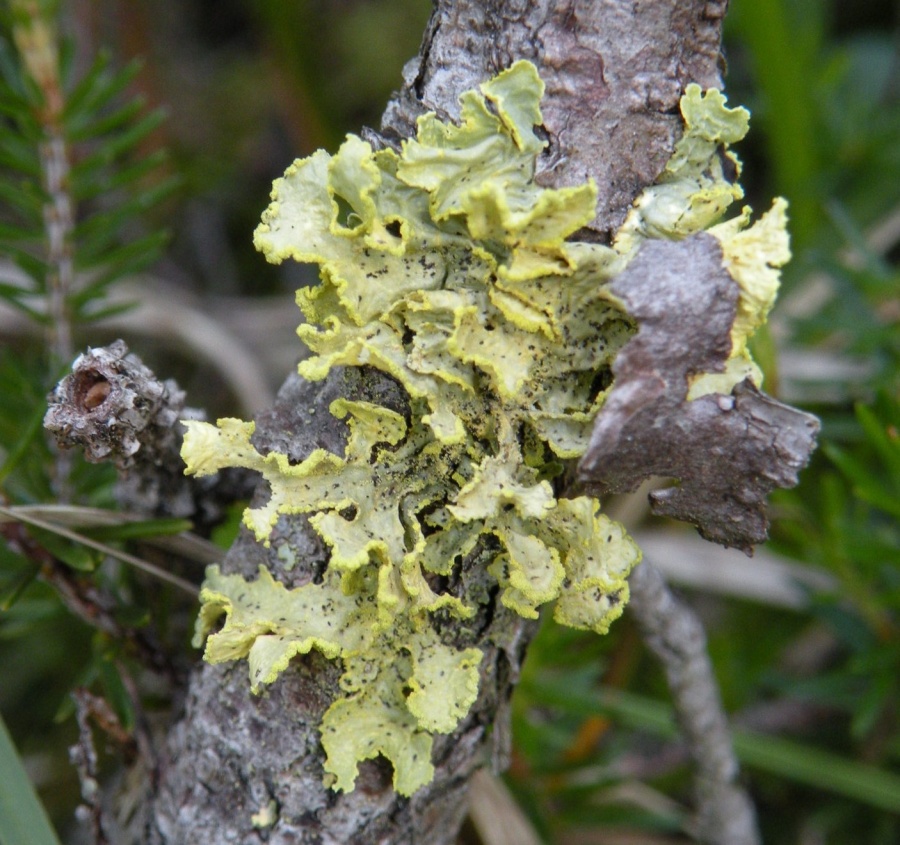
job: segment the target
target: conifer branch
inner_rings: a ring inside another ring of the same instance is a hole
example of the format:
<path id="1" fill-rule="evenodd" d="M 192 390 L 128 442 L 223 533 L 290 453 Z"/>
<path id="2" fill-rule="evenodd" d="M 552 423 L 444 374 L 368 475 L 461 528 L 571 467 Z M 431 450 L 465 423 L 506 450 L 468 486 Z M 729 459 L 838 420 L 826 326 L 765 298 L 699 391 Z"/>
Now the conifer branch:
<path id="1" fill-rule="evenodd" d="M 13 37 L 22 59 L 23 68 L 35 83 L 41 94 L 41 103 L 35 114 L 43 136 L 39 145 L 40 176 L 45 197 L 42 211 L 46 247 L 47 345 L 53 370 L 72 359 L 74 352 L 69 296 L 74 287 L 75 279 L 72 239 L 75 222 L 74 202 L 69 189 L 70 159 L 63 128 L 64 98 L 61 85 L 57 35 L 54 27 L 37 0 L 13 0 L 12 7 L 15 18 Z M 61 503 L 71 499 L 69 479 L 72 469 L 71 455 L 54 448 L 53 482 L 56 494 Z"/>
<path id="2" fill-rule="evenodd" d="M 70 154 L 63 127 L 65 100 L 61 83 L 57 36 L 54 27 L 37 0 L 13 0 L 12 7 L 15 17 L 13 36 L 25 69 L 40 91 L 42 101 L 35 115 L 44 133 L 39 152 L 42 184 L 46 195 L 43 210 L 47 256 L 47 271 L 48 345 L 56 367 L 71 360 L 74 354 L 69 296 L 75 286 L 75 276 L 72 239 L 75 223 L 75 205 L 70 190 Z"/>

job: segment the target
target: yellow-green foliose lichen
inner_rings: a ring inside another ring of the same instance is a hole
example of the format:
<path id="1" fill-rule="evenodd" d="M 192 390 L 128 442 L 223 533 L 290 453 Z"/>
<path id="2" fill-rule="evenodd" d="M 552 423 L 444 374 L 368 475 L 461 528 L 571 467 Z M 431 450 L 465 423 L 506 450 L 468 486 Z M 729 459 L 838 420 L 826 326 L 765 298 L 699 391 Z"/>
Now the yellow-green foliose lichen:
<path id="1" fill-rule="evenodd" d="M 543 85 L 533 65 L 522 61 L 464 96 L 458 125 L 425 114 L 399 154 L 349 135 L 334 157 L 322 151 L 294 163 L 276 183 L 254 241 L 272 263 L 290 259 L 319 264 L 321 284 L 297 291 L 297 301 L 307 321 L 297 331 L 312 353 L 299 367 L 306 379 L 323 379 L 334 366 L 373 366 L 396 378 L 410 395 L 410 417 L 370 403 L 337 400 L 330 411 L 351 425 L 343 456 L 318 449 L 297 465 L 280 453 L 259 454 L 251 443 L 253 424 L 225 418 L 216 425 L 189 421 L 183 452 L 190 473 L 204 475 L 232 465 L 255 469 L 267 479 L 272 493 L 265 505 L 245 511 L 245 523 L 264 544 L 281 514 L 305 513 L 331 551 L 325 581 L 288 590 L 263 569 L 251 583 L 211 566 L 204 583 L 196 638 L 211 663 L 248 658 L 253 691 L 273 682 L 295 656 L 313 650 L 342 663 L 341 694 L 326 712 L 321 727 L 326 770 L 335 789 L 352 790 L 359 761 L 381 754 L 393 763 L 395 789 L 407 796 L 432 779 L 432 735 L 452 732 L 477 698 L 481 651 L 449 647 L 431 624 L 436 610 L 465 624 L 483 596 L 447 588 L 468 557 L 477 558 L 498 584 L 503 605 L 530 619 L 552 601 L 558 622 L 603 633 L 621 612 L 628 595 L 627 576 L 641 555 L 635 544 L 589 497 L 557 498 L 551 482 L 562 461 L 584 454 L 613 359 L 635 328 L 606 286 L 647 238 L 680 238 L 715 224 L 741 190 L 725 175 L 721 150 L 747 132 L 747 113 L 725 108 L 723 96 L 690 85 L 681 103 L 686 130 L 662 179 L 639 198 L 611 248 L 566 240 L 593 218 L 597 189 L 591 184 L 555 190 L 539 188 L 532 177 L 543 143 L 535 133 Z M 749 213 L 713 229 L 742 292 L 734 356 L 747 361 L 746 339 L 765 317 L 777 286 L 777 268 L 786 258 L 783 206 L 749 228 Z"/>

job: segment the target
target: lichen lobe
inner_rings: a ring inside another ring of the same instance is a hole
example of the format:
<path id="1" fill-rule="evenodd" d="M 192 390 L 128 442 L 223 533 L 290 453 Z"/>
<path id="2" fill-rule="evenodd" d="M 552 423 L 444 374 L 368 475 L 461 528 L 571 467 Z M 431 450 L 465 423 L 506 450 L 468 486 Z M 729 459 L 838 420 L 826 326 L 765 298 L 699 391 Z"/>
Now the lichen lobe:
<path id="1" fill-rule="evenodd" d="M 293 259 L 319 265 L 321 283 L 296 292 L 306 321 L 297 332 L 312 354 L 299 365 L 307 380 L 323 380 L 336 368 L 375 368 L 401 385 L 409 400 L 403 409 L 337 398 L 329 409 L 351 432 L 341 455 L 321 447 L 302 457 L 256 450 L 252 424 L 230 419 L 189 425 L 183 451 L 189 472 L 202 475 L 235 465 L 263 474 L 272 492 L 267 502 L 246 510 L 245 523 L 265 545 L 282 516 L 303 513 L 331 553 L 323 581 L 288 590 L 263 569 L 255 581 L 209 569 L 197 633 L 211 662 L 247 658 L 254 691 L 276 681 L 295 655 L 315 650 L 341 664 L 341 689 L 321 723 L 327 782 L 340 791 L 353 789 L 359 761 L 382 755 L 392 763 L 394 789 L 409 796 L 432 778 L 432 737 L 457 730 L 478 695 L 479 648 L 460 648 L 438 632 L 465 625 L 489 601 L 488 580 L 503 607 L 532 620 L 551 602 L 557 622 L 604 634 L 628 601 L 628 575 L 641 553 L 622 527 L 606 517 L 593 496 L 557 497 L 562 461 L 582 458 L 582 479 L 600 491 L 630 487 L 648 471 L 680 478 L 683 487 L 658 495 L 658 508 L 696 520 L 705 532 L 738 546 L 760 533 L 759 501 L 767 484 L 739 472 L 775 475 L 762 444 L 774 430 L 777 448 L 799 456 L 803 443 L 789 439 L 785 411 L 744 382 L 761 377 L 745 346 L 775 300 L 779 268 L 789 256 L 782 202 L 751 226 L 749 209 L 726 223 L 717 222 L 742 190 L 732 181 L 740 165 L 724 148 L 746 132 L 747 112 L 726 107 L 722 94 L 689 86 L 681 102 L 686 128 L 660 181 L 641 194 L 610 247 L 569 240 L 594 215 L 594 184 L 551 190 L 535 184 L 542 84 L 532 64 L 520 62 L 461 98 L 458 125 L 425 114 L 399 154 L 350 136 L 333 157 L 322 151 L 292 165 L 276 183 L 254 241 L 271 262 Z M 714 472 L 727 462 L 745 487 L 733 488 Z M 699 460 L 710 434 L 716 458 Z"/>

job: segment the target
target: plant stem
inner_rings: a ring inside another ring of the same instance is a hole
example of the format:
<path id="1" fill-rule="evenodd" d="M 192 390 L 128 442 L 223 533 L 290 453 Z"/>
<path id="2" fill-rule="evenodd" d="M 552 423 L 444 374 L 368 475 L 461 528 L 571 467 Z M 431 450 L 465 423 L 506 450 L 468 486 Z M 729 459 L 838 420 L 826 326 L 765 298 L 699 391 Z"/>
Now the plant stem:
<path id="1" fill-rule="evenodd" d="M 15 19 L 13 36 L 26 70 L 42 94 L 42 101 L 36 115 L 44 130 L 44 137 L 39 150 L 43 186 L 46 196 L 43 212 L 47 249 L 46 293 L 48 298 L 49 344 L 55 367 L 72 360 L 73 354 L 72 328 L 68 297 L 74 286 L 74 266 L 72 250 L 72 235 L 75 223 L 74 203 L 70 191 L 70 155 L 63 128 L 64 97 L 61 84 L 57 34 L 44 5 L 36 0 L 11 0 Z"/>
<path id="2" fill-rule="evenodd" d="M 70 758 L 78 772 L 83 802 L 80 817 L 89 823 L 93 845 L 110 845 L 104 829 L 102 795 L 98 780 L 98 758 L 89 721 L 93 706 L 96 706 L 96 699 L 84 688 L 76 689 L 72 694 L 76 704 L 76 718 L 79 734 L 78 740 L 70 749 Z"/>
<path id="3" fill-rule="evenodd" d="M 50 356 L 50 371 L 55 374 L 60 367 L 73 359 L 72 318 L 68 300 L 75 284 L 72 239 L 75 223 L 75 210 L 70 188 L 70 155 L 63 128 L 64 97 L 61 83 L 57 33 L 46 4 L 36 0 L 10 0 L 15 19 L 13 36 L 25 69 L 42 94 L 42 101 L 36 111 L 44 136 L 39 148 L 42 185 L 45 195 L 43 214 L 46 242 L 46 272 L 45 293 L 47 300 L 48 331 L 47 345 Z M 72 456 L 55 448 L 54 485 L 58 500 L 65 502 L 71 498 L 69 479 L 72 466 Z"/>
<path id="4" fill-rule="evenodd" d="M 71 320 L 68 304 L 68 295 L 74 285 L 74 268 L 71 245 L 71 234 L 74 227 L 73 205 L 68 191 L 69 163 L 67 146 L 61 134 L 51 131 L 41 148 L 41 160 L 44 183 L 48 196 L 44 209 L 44 216 L 48 242 L 48 301 L 50 321 L 50 347 L 54 360 L 59 363 L 71 361 L 74 355 Z"/>

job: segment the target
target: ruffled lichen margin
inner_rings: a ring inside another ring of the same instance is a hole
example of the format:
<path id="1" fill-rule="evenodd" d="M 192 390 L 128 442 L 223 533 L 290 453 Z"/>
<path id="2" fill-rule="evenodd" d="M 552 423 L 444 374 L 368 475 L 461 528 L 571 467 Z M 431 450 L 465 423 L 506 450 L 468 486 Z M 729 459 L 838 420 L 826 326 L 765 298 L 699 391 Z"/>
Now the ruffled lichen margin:
<path id="1" fill-rule="evenodd" d="M 289 590 L 263 568 L 253 582 L 208 568 L 195 640 L 211 663 L 248 658 L 253 692 L 273 683 L 295 655 L 316 651 L 342 663 L 341 691 L 320 724 L 327 777 L 335 789 L 352 790 L 360 761 L 382 755 L 393 763 L 395 790 L 407 796 L 432 779 L 432 734 L 452 732 L 477 697 L 481 651 L 446 644 L 446 622 L 462 625 L 490 595 L 455 576 L 475 558 L 488 568 L 504 606 L 531 619 L 550 601 L 558 623 L 605 633 L 628 599 L 627 576 L 641 555 L 631 538 L 588 497 L 557 498 L 566 461 L 582 456 L 610 383 L 610 365 L 635 326 L 607 287 L 647 238 L 679 238 L 707 229 L 721 241 L 726 266 L 742 290 L 727 372 L 696 376 L 692 395 L 728 391 L 742 378 L 760 379 L 745 344 L 774 301 L 780 265 L 789 258 L 783 201 L 751 227 L 749 211 L 716 225 L 742 191 L 732 178 L 740 165 L 726 147 L 745 135 L 749 115 L 742 109 L 728 109 L 721 94 L 689 85 L 681 104 L 686 129 L 661 179 L 639 197 L 611 247 L 568 240 L 595 215 L 596 189 L 592 183 L 554 191 L 534 184 L 543 83 L 532 64 L 521 62 L 462 97 L 459 125 L 425 114 L 399 154 L 349 135 L 334 157 L 322 151 L 294 163 L 276 183 L 254 243 L 274 264 L 289 259 L 319 264 L 321 283 L 296 294 L 306 321 L 297 332 L 312 354 L 299 366 L 302 377 L 320 381 L 336 366 L 377 368 L 400 382 L 409 397 L 408 414 L 362 401 L 336 400 L 330 412 L 350 423 L 350 437 L 343 456 L 319 448 L 298 464 L 279 453 L 260 454 L 252 444 L 253 424 L 227 418 L 213 425 L 189 421 L 183 451 L 189 474 L 206 475 L 234 465 L 259 471 L 271 487 L 268 502 L 245 512 L 244 522 L 264 544 L 281 515 L 304 513 L 331 551 L 324 579 Z"/>

